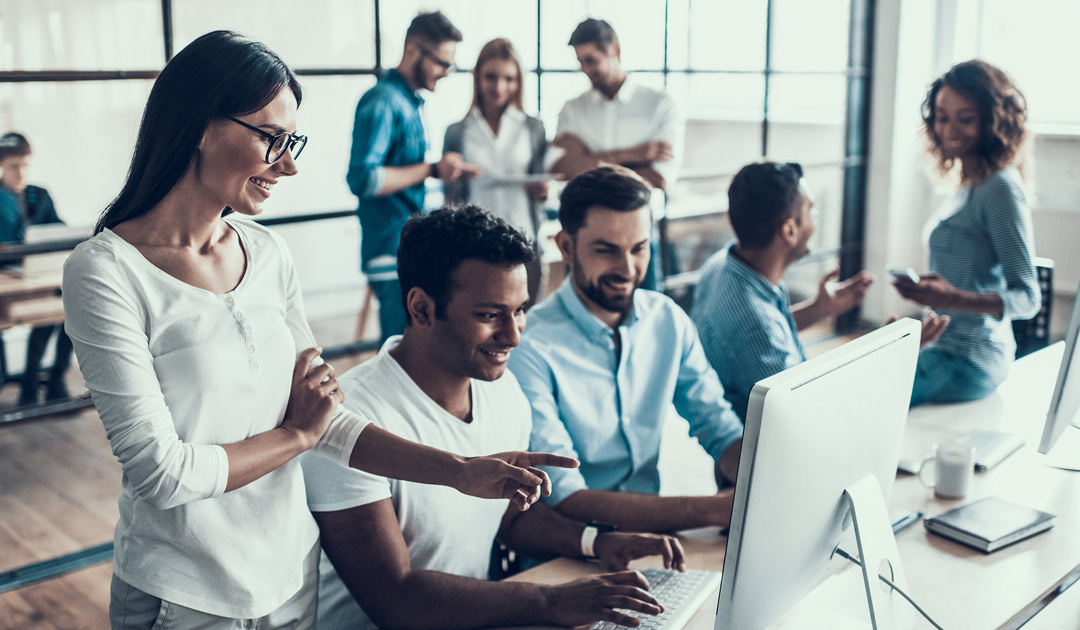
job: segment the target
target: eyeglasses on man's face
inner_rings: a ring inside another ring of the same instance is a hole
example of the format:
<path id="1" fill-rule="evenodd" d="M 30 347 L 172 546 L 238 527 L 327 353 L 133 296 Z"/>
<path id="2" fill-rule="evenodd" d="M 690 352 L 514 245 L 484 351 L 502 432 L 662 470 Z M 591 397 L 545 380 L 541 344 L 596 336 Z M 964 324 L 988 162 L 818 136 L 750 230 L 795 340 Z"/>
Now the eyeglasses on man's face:
<path id="1" fill-rule="evenodd" d="M 307 136 L 295 134 L 283 131 L 277 134 L 272 134 L 228 115 L 228 119 L 240 125 L 257 133 L 268 141 L 268 145 L 265 160 L 268 164 L 272 164 L 282 158 L 287 150 L 291 150 L 292 159 L 297 159 L 308 141 Z"/>
<path id="2" fill-rule="evenodd" d="M 456 64 L 452 61 L 447 61 L 439 57 L 431 50 L 421 45 L 417 44 L 417 47 L 421 54 L 429 59 L 444 71 L 447 72 L 451 72 L 456 69 Z"/>

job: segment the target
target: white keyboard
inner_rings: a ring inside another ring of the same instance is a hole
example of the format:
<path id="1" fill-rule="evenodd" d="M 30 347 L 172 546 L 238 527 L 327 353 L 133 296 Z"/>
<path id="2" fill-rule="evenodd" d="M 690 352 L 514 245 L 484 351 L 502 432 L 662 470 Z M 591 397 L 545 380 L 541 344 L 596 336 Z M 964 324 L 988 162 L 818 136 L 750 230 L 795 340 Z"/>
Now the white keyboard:
<path id="1" fill-rule="evenodd" d="M 720 583 L 721 571 L 689 570 L 683 573 L 671 570 L 656 568 L 642 571 L 650 586 L 649 591 L 662 605 L 665 609 L 662 614 L 655 616 L 619 609 L 619 612 L 640 620 L 639 630 L 646 629 L 678 630 L 684 626 L 697 611 L 707 598 L 715 594 Z M 608 630 L 625 629 L 629 627 L 602 620 L 590 626 L 590 630 Z"/>

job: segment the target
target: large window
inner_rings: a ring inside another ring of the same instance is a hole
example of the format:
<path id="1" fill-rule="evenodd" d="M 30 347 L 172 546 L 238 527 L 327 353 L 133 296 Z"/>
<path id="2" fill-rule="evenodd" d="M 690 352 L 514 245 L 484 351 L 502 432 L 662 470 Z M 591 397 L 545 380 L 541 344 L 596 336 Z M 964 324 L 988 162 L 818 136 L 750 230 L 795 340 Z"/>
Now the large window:
<path id="1" fill-rule="evenodd" d="M 285 0 L 0 0 L 0 129 L 17 129 L 28 135 L 35 148 L 34 178 L 53 190 L 60 214 L 71 223 L 88 225 L 117 190 L 126 170 L 140 114 L 152 79 L 169 55 L 206 31 L 228 27 L 265 41 L 304 76 L 305 95 L 299 118 L 301 131 L 311 137 L 297 177 L 273 196 L 271 213 L 290 214 L 349 209 L 356 205 L 344 182 L 355 102 L 383 69 L 394 66 L 400 57 L 405 29 L 418 10 L 443 10 L 465 35 L 456 55 L 462 71 L 446 78 L 427 99 L 426 113 L 433 152 L 440 151 L 444 128 L 464 115 L 471 100 L 472 82 L 468 73 L 482 44 L 495 37 L 508 37 L 517 45 L 526 69 L 526 109 L 541 116 L 552 134 L 562 103 L 589 88 L 566 41 L 575 25 L 588 15 L 608 19 L 620 36 L 623 65 L 642 83 L 668 89 L 687 120 L 683 173 L 667 208 L 672 222 L 725 211 L 727 182 L 741 165 L 762 158 L 803 162 L 817 197 L 820 220 L 806 286 L 812 290 L 819 270 L 846 254 L 849 268 L 859 261 L 862 176 L 865 166 L 866 85 L 869 79 L 870 0 L 645 0 L 628 5 L 620 0 L 329 0 L 301 3 Z M 675 272 L 693 269 L 714 247 L 684 247 L 671 250 L 695 254 L 670 261 Z"/>

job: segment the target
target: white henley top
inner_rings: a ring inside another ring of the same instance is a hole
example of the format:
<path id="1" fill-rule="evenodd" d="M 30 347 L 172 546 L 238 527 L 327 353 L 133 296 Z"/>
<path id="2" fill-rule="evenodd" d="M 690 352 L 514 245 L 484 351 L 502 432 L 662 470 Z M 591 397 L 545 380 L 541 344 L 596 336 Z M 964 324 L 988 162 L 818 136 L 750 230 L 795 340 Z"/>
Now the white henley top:
<path id="1" fill-rule="evenodd" d="M 237 618 L 261 617 L 276 609 L 301 588 L 303 559 L 317 540 L 318 530 L 306 506 L 303 475 L 297 459 L 245 486 L 225 494 L 229 463 L 221 444 L 236 442 L 277 427 L 282 422 L 290 393 L 292 370 L 299 351 L 316 345 L 304 313 L 295 266 L 284 242 L 273 231 L 231 216 L 223 220 L 237 232 L 246 257 L 245 273 L 236 289 L 221 295 L 187 284 L 151 264 L 134 246 L 107 229 L 76 247 L 64 266 L 63 293 L 66 323 L 86 383 L 123 471 L 118 523 L 115 531 L 114 572 L 121 580 L 153 596 L 214 615 Z M 345 466 L 367 420 L 340 407 L 315 451 Z"/>

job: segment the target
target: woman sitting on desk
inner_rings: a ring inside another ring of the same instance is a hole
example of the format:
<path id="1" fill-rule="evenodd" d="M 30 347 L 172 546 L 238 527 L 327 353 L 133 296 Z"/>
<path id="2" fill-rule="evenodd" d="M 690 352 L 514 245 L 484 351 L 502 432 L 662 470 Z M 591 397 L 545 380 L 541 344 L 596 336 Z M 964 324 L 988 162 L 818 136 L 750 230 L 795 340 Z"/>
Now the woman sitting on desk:
<path id="1" fill-rule="evenodd" d="M 476 204 L 502 218 L 536 241 L 542 214 L 542 203 L 548 197 L 548 183 L 540 179 L 531 182 L 527 176 L 544 174 L 544 159 L 547 143 L 543 121 L 523 113 L 523 96 L 521 63 L 512 44 L 507 39 L 494 39 L 483 46 L 474 67 L 474 99 L 468 115 L 462 120 L 449 126 L 445 135 L 443 151 L 461 153 L 466 162 L 479 165 L 484 173 L 474 181 L 462 178 L 445 186 L 446 201 Z M 527 266 L 529 292 L 532 302 L 539 298 L 542 268 L 538 255 L 537 260 Z"/>
<path id="2" fill-rule="evenodd" d="M 333 370 L 326 362 L 310 367 L 319 354 L 306 320 L 295 266 L 281 237 L 245 218 L 259 215 L 277 182 L 297 173 L 296 162 L 308 138 L 294 133 L 301 89 L 293 72 L 266 46 L 225 30 L 198 37 L 167 64 L 153 86 L 143 117 L 127 181 L 99 221 L 95 235 L 76 249 L 65 264 L 63 290 L 68 330 L 112 448 L 123 468 L 110 609 L 113 629 L 241 627 L 310 628 L 314 623 L 319 553 L 318 529 L 306 505 L 304 481 L 296 457 L 308 450 L 381 476 L 448 485 L 473 496 L 510 498 L 523 507 L 534 501 L 544 477 L 531 466 L 568 460 L 520 453 L 466 459 L 403 440 L 338 407 L 343 398 Z"/>
<path id="3" fill-rule="evenodd" d="M 978 59 L 958 64 L 933 83 L 921 108 L 930 151 L 944 174 L 959 170 L 959 190 L 945 203 L 927 227 L 931 271 L 916 282 L 901 278 L 893 283 L 902 296 L 951 316 L 951 322 L 937 343 L 920 351 L 911 405 L 927 402 L 958 402 L 979 399 L 991 393 L 1005 377 L 1016 350 L 1010 320 L 1034 317 L 1040 307 L 1040 291 L 1033 263 L 1032 220 L 1024 190 L 1023 159 L 1027 142 L 1025 98 L 1006 74 L 999 69 Z"/>

